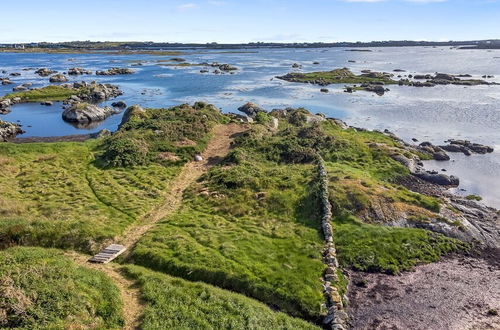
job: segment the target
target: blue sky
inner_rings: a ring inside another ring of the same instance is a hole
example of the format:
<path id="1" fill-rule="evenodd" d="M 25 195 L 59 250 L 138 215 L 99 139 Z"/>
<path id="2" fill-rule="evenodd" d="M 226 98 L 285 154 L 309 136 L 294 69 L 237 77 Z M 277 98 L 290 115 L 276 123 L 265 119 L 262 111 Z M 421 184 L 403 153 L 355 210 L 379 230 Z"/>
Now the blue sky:
<path id="1" fill-rule="evenodd" d="M 183 0 L 86 0 L 82 1 L 54 0 L 24 0 L 20 1 L 1 1 L 0 42 L 56 41 L 85 40 L 197 42 L 247 42 L 262 41 L 287 42 L 320 41 L 325 42 L 344 41 L 397 40 L 405 39 L 418 40 L 438 40 L 500 39 L 500 0 Z"/>

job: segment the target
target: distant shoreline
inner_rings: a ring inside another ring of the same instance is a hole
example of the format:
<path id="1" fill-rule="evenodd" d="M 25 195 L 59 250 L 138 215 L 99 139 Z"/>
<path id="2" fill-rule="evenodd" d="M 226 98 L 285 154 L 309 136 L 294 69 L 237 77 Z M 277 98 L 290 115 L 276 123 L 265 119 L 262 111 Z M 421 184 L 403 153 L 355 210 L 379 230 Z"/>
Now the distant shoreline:
<path id="1" fill-rule="evenodd" d="M 356 49 L 363 48 L 406 47 L 414 47 L 418 46 L 429 47 L 443 47 L 447 46 L 459 49 L 500 49 L 500 39 L 492 40 L 450 41 L 440 42 L 418 41 L 382 41 L 360 42 L 344 42 L 324 43 L 320 42 L 300 43 L 280 43 L 264 42 L 229 44 L 207 43 L 164 43 L 142 42 L 83 42 L 79 41 L 52 43 L 0 43 L 0 52 L 55 53 L 66 53 L 70 54 L 79 53 L 87 54 L 90 53 L 111 53 L 119 55 L 122 54 L 135 54 L 139 52 L 144 54 L 161 55 L 179 55 L 185 50 L 219 50 L 242 49 L 279 48 L 352 48 Z"/>

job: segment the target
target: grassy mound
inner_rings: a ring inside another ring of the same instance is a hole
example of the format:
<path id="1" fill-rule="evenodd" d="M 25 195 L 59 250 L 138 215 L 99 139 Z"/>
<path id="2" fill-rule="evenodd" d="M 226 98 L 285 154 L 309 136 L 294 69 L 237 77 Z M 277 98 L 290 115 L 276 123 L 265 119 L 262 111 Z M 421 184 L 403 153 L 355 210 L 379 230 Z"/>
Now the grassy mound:
<path id="1" fill-rule="evenodd" d="M 365 224 L 351 217 L 336 217 L 334 224 L 334 238 L 339 259 L 343 266 L 362 271 L 379 272 L 385 272 L 391 274 L 396 274 L 404 270 L 409 270 L 419 263 L 428 263 L 438 261 L 442 255 L 467 248 L 466 244 L 454 239 L 448 238 L 442 235 L 420 229 L 388 227 L 384 226 Z"/>
<path id="2" fill-rule="evenodd" d="M 22 102 L 31 102 L 52 101 L 56 101 L 65 100 L 73 95 L 77 95 L 82 91 L 78 89 L 68 88 L 56 85 L 52 85 L 41 88 L 18 92 L 8 94 L 3 97 L 5 100 L 6 98 L 11 99 L 17 97 L 21 98 Z"/>
<path id="3" fill-rule="evenodd" d="M 215 124 L 225 122 L 226 118 L 214 106 L 199 102 L 192 107 L 186 104 L 168 109 L 150 109 L 144 110 L 137 108 L 130 112 L 128 121 L 122 126 L 118 132 L 105 140 L 103 154 L 99 159 L 101 163 L 108 167 L 126 167 L 156 163 L 167 164 L 191 160 L 196 153 L 200 153 L 205 147 L 210 137 L 210 133 Z"/>
<path id="4" fill-rule="evenodd" d="M 277 78 L 291 82 L 310 83 L 333 84 L 353 84 L 376 83 L 382 83 L 386 85 L 399 83 L 382 73 L 373 72 L 359 75 L 356 75 L 347 68 L 342 68 L 329 71 L 304 73 L 290 73 L 284 76 Z"/>
<path id="5" fill-rule="evenodd" d="M 190 282 L 135 266 L 126 266 L 125 270 L 126 274 L 138 282 L 146 306 L 143 317 L 142 329 L 319 329 L 313 325 L 301 320 L 290 317 L 285 314 L 272 311 L 268 306 L 239 294 L 213 287 L 207 284 Z"/>
<path id="6" fill-rule="evenodd" d="M 80 267 L 62 255 L 61 251 L 36 248 L 12 248 L 0 252 L 0 328 L 16 329 L 119 329 L 123 326 L 122 305 L 118 290 L 111 280 L 102 273 Z"/>

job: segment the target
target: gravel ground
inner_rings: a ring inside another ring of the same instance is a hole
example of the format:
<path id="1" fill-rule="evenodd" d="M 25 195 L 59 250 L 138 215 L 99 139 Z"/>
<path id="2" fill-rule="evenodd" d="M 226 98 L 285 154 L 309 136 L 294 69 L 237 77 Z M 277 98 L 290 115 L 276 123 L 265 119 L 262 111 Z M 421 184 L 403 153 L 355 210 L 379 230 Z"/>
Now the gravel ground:
<path id="1" fill-rule="evenodd" d="M 444 330 L 451 329 L 455 330 L 474 329 L 500 329 L 500 315 L 492 315 L 496 311 L 500 312 L 500 255 L 495 254 L 486 259 L 456 256 L 436 263 L 419 266 L 412 272 L 406 272 L 398 276 L 353 272 L 349 273 L 351 282 L 349 296 L 352 329 L 379 329 Z"/>

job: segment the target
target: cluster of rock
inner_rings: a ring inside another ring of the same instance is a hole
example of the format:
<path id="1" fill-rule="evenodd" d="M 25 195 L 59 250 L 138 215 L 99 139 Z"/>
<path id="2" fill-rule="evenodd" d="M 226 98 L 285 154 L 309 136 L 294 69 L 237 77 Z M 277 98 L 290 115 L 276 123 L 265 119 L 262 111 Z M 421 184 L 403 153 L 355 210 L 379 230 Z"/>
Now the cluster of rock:
<path id="1" fill-rule="evenodd" d="M 96 71 L 96 75 L 104 75 L 108 76 L 113 75 L 122 75 L 131 74 L 135 73 L 135 71 L 131 69 L 127 68 L 121 68 L 115 67 L 104 71 L 100 70 Z"/>
<path id="2" fill-rule="evenodd" d="M 14 82 L 10 80 L 11 79 L 7 77 L 5 78 L 0 78 L 0 81 L 2 85 L 5 85 L 14 84 Z"/>
<path id="3" fill-rule="evenodd" d="M 8 122 L 0 120 L 0 141 L 4 142 L 14 138 L 19 134 L 25 133 L 24 132 L 18 124 Z"/>
<path id="4" fill-rule="evenodd" d="M 88 74 L 92 74 L 92 72 L 88 70 L 86 70 L 82 68 L 77 67 L 73 67 L 68 70 L 68 75 L 79 75 Z"/>
<path id="5" fill-rule="evenodd" d="M 20 102 L 22 100 L 18 97 L 10 99 L 0 99 L 0 114 L 6 114 L 10 112 L 11 111 L 10 107 L 15 104 Z"/>
<path id="6" fill-rule="evenodd" d="M 123 93 L 118 86 L 110 84 L 99 84 L 95 82 L 90 83 L 82 81 L 83 82 L 76 82 L 72 84 L 68 85 L 62 85 L 66 87 L 80 90 L 80 94 L 72 96 L 64 103 L 83 102 L 81 101 L 97 103 L 122 95 Z"/>
<path id="7" fill-rule="evenodd" d="M 424 169 L 422 161 L 415 156 L 409 158 L 401 154 L 397 153 L 393 155 L 392 154 L 392 158 L 408 168 L 411 174 L 427 182 L 438 185 L 443 186 L 457 187 L 459 184 L 459 178 L 452 175 L 450 176 L 440 173 L 436 171 L 429 171 Z"/>
<path id="8" fill-rule="evenodd" d="M 51 75 L 57 73 L 57 71 L 51 70 L 47 68 L 41 68 L 37 70 L 36 69 L 35 73 L 42 77 L 46 77 Z"/>
<path id="9" fill-rule="evenodd" d="M 348 329 L 348 315 L 344 309 L 344 302 L 346 298 L 341 296 L 337 288 L 332 283 L 339 283 L 338 272 L 339 266 L 336 254 L 336 251 L 333 239 L 333 229 L 331 224 L 332 214 L 332 208 L 329 201 L 328 184 L 328 176 L 322 159 L 318 155 L 319 189 L 319 195 L 322 211 L 321 224 L 326 244 L 323 253 L 323 260 L 326 266 L 323 278 L 324 293 L 326 300 L 327 314 L 323 320 L 323 322 L 328 329 L 339 330 Z"/>
<path id="10" fill-rule="evenodd" d="M 249 102 L 238 108 L 238 111 L 245 113 L 248 116 L 252 118 L 256 116 L 259 112 L 267 113 L 267 111 L 255 103 Z"/>
<path id="11" fill-rule="evenodd" d="M 473 143 L 467 140 L 459 140 L 451 139 L 447 141 L 448 145 L 441 146 L 441 148 L 449 152 L 460 152 L 468 156 L 474 153 L 479 154 L 483 154 L 492 153 L 495 149 L 492 147 L 476 143 Z"/>
<path id="12" fill-rule="evenodd" d="M 423 152 L 431 156 L 434 160 L 443 161 L 447 161 L 451 159 L 445 152 L 457 152 L 462 153 L 468 156 L 475 154 L 483 154 L 492 153 L 494 150 L 494 148 L 483 144 L 473 143 L 467 140 L 459 140 L 451 139 L 445 142 L 449 143 L 446 145 L 436 146 L 429 142 L 423 142 L 418 146 L 418 150 Z"/>
<path id="13" fill-rule="evenodd" d="M 114 109 L 107 106 L 102 108 L 90 103 L 82 102 L 75 102 L 65 109 L 62 115 L 63 120 L 70 122 L 83 123 L 98 122 L 104 120 L 110 116 L 114 114 L 119 113 Z"/>
<path id="14" fill-rule="evenodd" d="M 212 72 L 215 74 L 222 74 L 227 73 L 234 74 L 234 72 L 238 70 L 238 68 L 232 65 L 228 64 L 221 64 L 217 62 L 210 63 L 204 62 L 204 63 L 199 64 L 203 66 L 215 68 L 216 69 Z M 200 70 L 200 73 L 209 73 L 210 71 L 206 68 Z"/>
<path id="15" fill-rule="evenodd" d="M 25 91 L 29 89 L 33 84 L 31 82 L 27 82 L 17 86 L 13 87 L 13 89 L 12 89 L 14 92 Z"/>
<path id="16" fill-rule="evenodd" d="M 49 78 L 49 82 L 52 83 L 63 83 L 68 81 L 68 78 L 63 74 L 55 74 Z"/>

